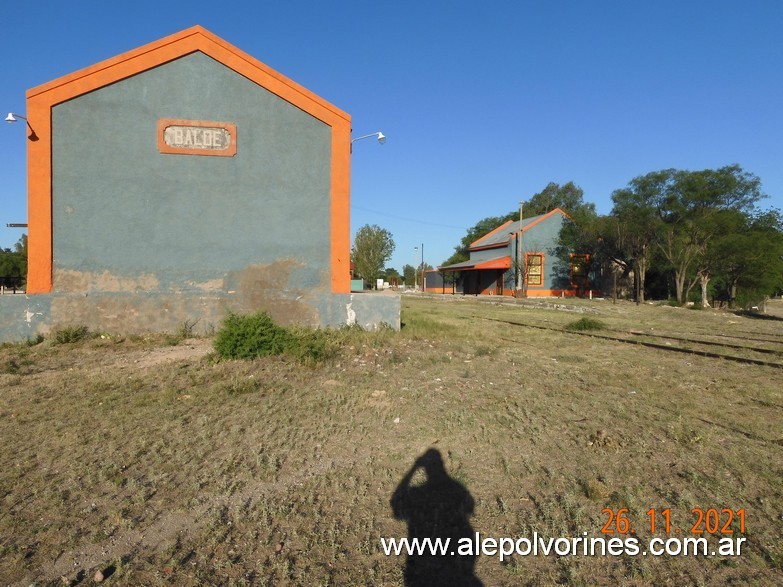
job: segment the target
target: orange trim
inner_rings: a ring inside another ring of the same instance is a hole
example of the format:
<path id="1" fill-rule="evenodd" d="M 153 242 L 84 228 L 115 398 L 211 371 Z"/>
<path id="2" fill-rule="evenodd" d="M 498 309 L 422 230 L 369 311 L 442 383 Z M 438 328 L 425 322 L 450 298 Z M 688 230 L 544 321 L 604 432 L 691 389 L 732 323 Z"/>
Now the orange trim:
<path id="1" fill-rule="evenodd" d="M 499 231 L 516 221 L 510 220 L 473 242 L 469 247 L 470 250 L 480 250 L 503 247 L 508 244 L 508 240 L 504 243 L 498 243 L 491 245 L 482 245 L 476 246 L 477 243 Z M 555 208 L 542 216 L 533 222 L 522 228 L 522 232 L 525 232 L 540 223 L 549 218 L 553 215 L 558 212 L 566 218 L 570 219 L 569 215 L 559 208 Z"/>
<path id="2" fill-rule="evenodd" d="M 504 243 L 500 243 L 491 245 L 480 246 L 476 247 L 470 247 L 470 251 L 490 250 L 493 249 L 503 249 L 508 250 L 508 242 Z"/>
<path id="3" fill-rule="evenodd" d="M 237 128 L 234 123 L 226 122 L 202 121 L 175 119 L 159 119 L 157 127 L 157 133 L 158 149 L 160 153 L 187 155 L 213 156 L 232 157 L 236 154 L 237 148 Z M 173 126 L 180 126 L 218 129 L 227 131 L 230 138 L 229 144 L 224 148 L 220 149 L 208 148 L 204 147 L 200 148 L 185 148 L 168 144 L 165 139 L 165 133 L 166 129 Z"/>
<path id="4" fill-rule="evenodd" d="M 330 223 L 331 236 L 330 243 L 331 275 L 331 287 L 333 293 L 350 293 L 350 189 L 350 122 L 332 127 L 332 143 Z"/>
<path id="5" fill-rule="evenodd" d="M 530 229 L 535 226 L 554 215 L 557 211 L 565 217 L 570 219 L 566 213 L 559 208 L 556 208 L 542 216 L 535 221 L 529 224 L 522 229 L 522 232 L 526 232 Z"/>
<path id="6" fill-rule="evenodd" d="M 473 242 L 469 247 L 471 250 L 475 244 L 488 237 L 496 233 L 505 227 L 514 222 L 513 220 L 509 220 L 504 223 L 481 237 Z M 487 246 L 487 248 L 492 248 L 501 245 L 495 245 Z"/>
<path id="7" fill-rule="evenodd" d="M 576 292 L 572 290 L 536 289 L 531 290 L 529 288 L 526 293 L 527 297 L 561 297 L 561 295 L 565 297 L 576 297 Z"/>
<path id="8" fill-rule="evenodd" d="M 511 266 L 511 260 L 510 256 L 499 259 L 495 259 L 484 262 L 479 262 L 472 268 L 477 270 L 496 269 L 509 269 Z"/>
<path id="9" fill-rule="evenodd" d="M 51 110 L 48 105 L 28 100 L 27 105 L 27 118 L 39 140 L 28 142 L 28 272 L 26 288 L 27 293 L 46 293 L 52 291 L 52 213 L 51 190 Z"/>
<path id="10" fill-rule="evenodd" d="M 525 297 L 562 297 L 576 297 L 576 292 L 572 290 L 557 290 L 547 289 L 545 290 L 540 289 L 536 290 L 528 290 Z M 515 293 L 513 289 L 504 289 L 502 294 L 496 294 L 494 289 L 484 289 L 479 295 L 515 297 Z M 425 290 L 429 293 L 434 293 L 452 295 L 451 291 L 444 292 L 442 287 L 429 287 Z M 593 290 L 595 296 L 600 290 Z M 457 295 L 477 295 L 475 294 L 463 294 L 461 293 Z"/>
<path id="11" fill-rule="evenodd" d="M 200 51 L 271 92 L 331 127 L 331 204 L 330 232 L 331 286 L 334 293 L 350 293 L 349 259 L 350 255 L 349 207 L 350 175 L 350 115 L 201 27 L 195 26 L 188 29 L 31 89 L 27 93 L 27 108 L 28 122 L 40 140 L 28 142 L 28 196 L 29 256 L 27 290 L 30 294 L 52 292 L 52 233 L 51 110 L 56 105 L 191 53 Z"/>

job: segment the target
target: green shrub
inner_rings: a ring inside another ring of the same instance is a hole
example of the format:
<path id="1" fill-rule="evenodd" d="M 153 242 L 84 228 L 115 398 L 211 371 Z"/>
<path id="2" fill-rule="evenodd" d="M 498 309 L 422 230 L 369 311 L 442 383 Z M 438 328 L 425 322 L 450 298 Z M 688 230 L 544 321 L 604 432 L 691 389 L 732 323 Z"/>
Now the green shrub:
<path id="1" fill-rule="evenodd" d="M 266 312 L 260 312 L 250 315 L 241 315 L 230 313 L 223 322 L 217 334 L 214 344 L 215 350 L 221 357 L 235 359 L 250 359 L 263 356 L 277 355 L 283 353 L 290 344 L 291 335 L 288 330 L 276 324 Z"/>
<path id="2" fill-rule="evenodd" d="M 605 326 L 601 321 L 587 317 L 583 317 L 566 325 L 565 328 L 571 331 L 581 331 L 600 330 L 605 328 Z"/>
<path id="3" fill-rule="evenodd" d="M 54 330 L 52 334 L 53 342 L 56 344 L 68 344 L 77 342 L 83 340 L 89 336 L 89 329 L 85 326 L 67 326 L 69 327 L 64 327 Z"/>
<path id="4" fill-rule="evenodd" d="M 289 355 L 304 363 L 317 363 L 323 361 L 332 355 L 337 344 L 330 332 L 322 330 L 316 330 L 301 328 L 294 328 L 289 330 L 290 336 L 285 352 Z"/>

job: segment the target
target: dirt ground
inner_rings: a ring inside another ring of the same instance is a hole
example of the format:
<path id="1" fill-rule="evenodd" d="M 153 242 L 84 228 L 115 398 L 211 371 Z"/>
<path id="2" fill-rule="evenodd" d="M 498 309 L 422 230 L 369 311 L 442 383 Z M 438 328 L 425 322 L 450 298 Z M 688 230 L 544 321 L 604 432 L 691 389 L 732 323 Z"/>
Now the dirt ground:
<path id="1" fill-rule="evenodd" d="M 777 317 L 783 319 L 783 299 L 776 299 L 772 300 L 769 300 L 766 305 L 766 313 L 772 316 Z"/>
<path id="2" fill-rule="evenodd" d="M 595 300 L 514 302 L 405 295 L 402 332 L 335 332 L 333 354 L 321 364 L 306 366 L 284 356 L 247 361 L 219 360 L 211 351 L 211 339 L 142 338 L 102 332 L 73 344 L 4 345 L 0 358 L 0 584 L 15 585 L 111 585 L 401 585 L 417 577 L 460 585 L 470 577 L 487 585 L 779 585 L 783 577 L 783 321 L 711 311 Z M 646 551 L 651 540 L 704 536 L 712 549 L 723 538 L 745 538 L 740 555 L 523 554 L 419 559 L 384 555 L 380 538 L 431 535 L 457 539 L 469 530 L 485 538 L 636 538 Z M 583 318 L 599 321 L 602 329 L 568 330 Z"/>

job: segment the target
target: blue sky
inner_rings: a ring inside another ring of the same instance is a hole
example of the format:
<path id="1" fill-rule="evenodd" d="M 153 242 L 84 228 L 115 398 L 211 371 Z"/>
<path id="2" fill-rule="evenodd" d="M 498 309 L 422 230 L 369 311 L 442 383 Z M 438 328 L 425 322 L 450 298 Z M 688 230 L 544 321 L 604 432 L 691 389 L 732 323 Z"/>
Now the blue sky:
<path id="1" fill-rule="evenodd" d="M 602 214 L 611 210 L 610 194 L 636 176 L 664 168 L 705 169 L 736 163 L 760 177 L 768 197 L 762 206 L 783 208 L 783 1 L 760 0 L 744 2 L 715 0 L 635 2 L 607 0 L 378 2 L 362 1 L 147 2 L 78 1 L 12 5 L 4 0 L 0 52 L 3 64 L 0 109 L 25 114 L 25 90 L 198 23 L 351 114 L 355 137 L 381 129 L 389 138 L 383 147 L 368 139 L 353 146 L 351 232 L 366 224 L 377 224 L 391 231 L 397 246 L 390 265 L 398 269 L 418 261 L 414 246 L 425 245 L 425 260 L 436 266 L 450 255 L 467 228 L 483 217 L 506 213 L 550 182 L 576 182 Z M 22 231 L 5 228 L 6 222 L 26 222 L 25 132 L 22 125 L 0 126 L 0 155 L 4 164 L 0 188 L 0 247 L 11 247 Z"/>

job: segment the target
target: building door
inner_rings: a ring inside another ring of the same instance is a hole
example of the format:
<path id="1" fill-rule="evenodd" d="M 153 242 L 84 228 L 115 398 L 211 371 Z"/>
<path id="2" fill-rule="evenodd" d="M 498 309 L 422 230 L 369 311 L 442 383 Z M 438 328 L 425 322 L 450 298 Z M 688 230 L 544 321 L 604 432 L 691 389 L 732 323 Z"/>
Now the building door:
<path id="1" fill-rule="evenodd" d="M 495 295 L 503 295 L 503 280 L 504 270 L 496 270 Z"/>

